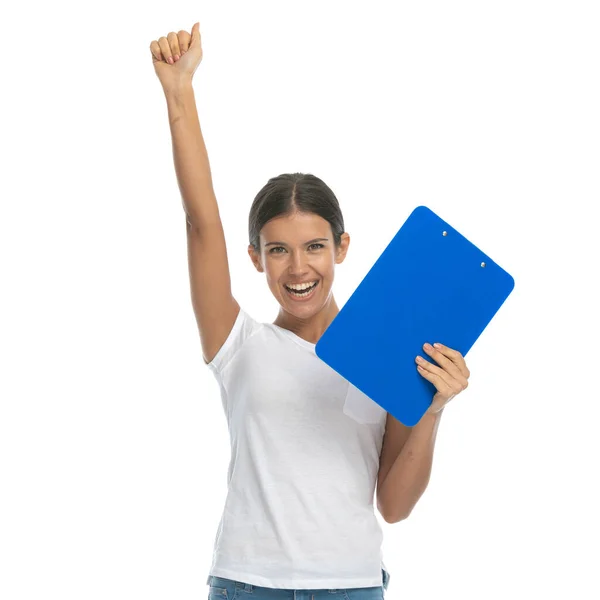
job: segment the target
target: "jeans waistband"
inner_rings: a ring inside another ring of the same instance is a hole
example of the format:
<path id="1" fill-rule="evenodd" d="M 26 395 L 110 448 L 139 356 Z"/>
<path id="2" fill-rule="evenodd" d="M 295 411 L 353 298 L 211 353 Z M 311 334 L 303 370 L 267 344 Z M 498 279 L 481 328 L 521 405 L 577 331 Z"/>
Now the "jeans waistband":
<path id="1" fill-rule="evenodd" d="M 386 569 L 382 568 L 382 585 L 385 591 L 386 590 L 388 589 L 389 581 L 391 576 L 390 575 L 387 571 Z M 209 575 L 206 582 L 207 585 L 212 585 L 213 580 L 213 576 Z M 251 585 L 247 584 L 245 584 L 250 590 L 252 587 Z M 242 583 L 240 582 L 235 582 L 238 583 Z"/>

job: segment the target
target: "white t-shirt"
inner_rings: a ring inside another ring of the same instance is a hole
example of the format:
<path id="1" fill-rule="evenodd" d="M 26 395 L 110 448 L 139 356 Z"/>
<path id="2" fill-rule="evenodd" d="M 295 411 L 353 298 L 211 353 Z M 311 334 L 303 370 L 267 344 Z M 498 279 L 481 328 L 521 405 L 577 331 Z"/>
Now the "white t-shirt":
<path id="1" fill-rule="evenodd" d="M 374 494 L 387 413 L 320 359 L 315 352 L 315 346 L 292 332 L 270 323 L 260 323 L 241 309 L 227 340 L 209 365 L 219 384 L 231 442 L 231 457 L 228 472 L 228 493 L 215 541 L 213 561 L 209 574 L 264 587 L 296 589 L 333 589 L 377 586 L 382 584 L 382 532 L 374 512 Z"/>

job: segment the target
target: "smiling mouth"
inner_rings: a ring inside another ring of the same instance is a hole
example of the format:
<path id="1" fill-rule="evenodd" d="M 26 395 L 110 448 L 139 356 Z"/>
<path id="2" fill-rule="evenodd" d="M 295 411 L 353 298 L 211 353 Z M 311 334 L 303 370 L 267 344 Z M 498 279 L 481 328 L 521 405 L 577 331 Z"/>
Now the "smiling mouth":
<path id="1" fill-rule="evenodd" d="M 301 299 L 309 297 L 313 293 L 319 282 L 318 281 L 310 287 L 303 290 L 295 290 L 285 285 L 284 286 L 287 291 L 292 297 L 296 298 Z"/>

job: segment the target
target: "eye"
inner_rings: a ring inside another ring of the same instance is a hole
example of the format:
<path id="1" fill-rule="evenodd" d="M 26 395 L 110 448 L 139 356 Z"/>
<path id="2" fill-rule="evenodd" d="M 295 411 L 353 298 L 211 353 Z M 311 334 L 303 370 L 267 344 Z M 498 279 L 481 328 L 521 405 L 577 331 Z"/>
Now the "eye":
<path id="1" fill-rule="evenodd" d="M 269 252 L 271 254 L 279 254 L 283 252 L 278 252 L 278 250 L 286 251 L 284 247 L 278 246 L 270 249 Z M 320 243 L 314 243 L 309 246 L 309 249 L 313 249 L 313 248 L 317 250 L 325 247 L 324 246 L 324 245 Z"/>

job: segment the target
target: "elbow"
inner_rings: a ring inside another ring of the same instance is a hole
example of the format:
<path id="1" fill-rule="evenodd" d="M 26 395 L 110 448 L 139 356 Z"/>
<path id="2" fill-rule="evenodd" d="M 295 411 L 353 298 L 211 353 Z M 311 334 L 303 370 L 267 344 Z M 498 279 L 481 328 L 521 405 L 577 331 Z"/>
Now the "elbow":
<path id="1" fill-rule="evenodd" d="M 384 519 L 387 523 L 392 524 L 398 523 L 406 519 L 410 515 L 402 513 L 394 514 L 385 513 L 387 514 L 382 514 L 382 515 Z"/>
<path id="2" fill-rule="evenodd" d="M 401 511 L 397 509 L 391 509 L 380 503 L 378 503 L 378 509 L 382 517 L 386 523 L 390 524 L 394 524 L 404 520 L 410 515 L 410 511 Z"/>

